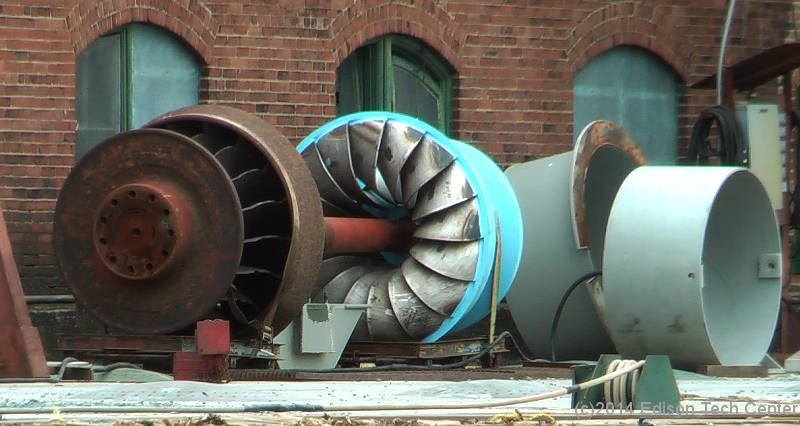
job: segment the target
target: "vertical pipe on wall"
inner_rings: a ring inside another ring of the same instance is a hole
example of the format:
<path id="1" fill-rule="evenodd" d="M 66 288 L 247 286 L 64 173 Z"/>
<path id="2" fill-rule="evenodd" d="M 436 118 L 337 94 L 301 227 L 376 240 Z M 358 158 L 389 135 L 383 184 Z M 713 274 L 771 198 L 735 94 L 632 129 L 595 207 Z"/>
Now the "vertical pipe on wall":
<path id="1" fill-rule="evenodd" d="M 720 50 L 718 61 L 716 78 L 717 78 L 716 86 L 717 90 L 717 104 L 721 105 L 723 101 L 723 74 L 722 76 L 725 52 L 727 45 L 727 41 L 736 2 L 736 0 L 731 0 L 729 4 L 725 24 L 721 41 Z"/>

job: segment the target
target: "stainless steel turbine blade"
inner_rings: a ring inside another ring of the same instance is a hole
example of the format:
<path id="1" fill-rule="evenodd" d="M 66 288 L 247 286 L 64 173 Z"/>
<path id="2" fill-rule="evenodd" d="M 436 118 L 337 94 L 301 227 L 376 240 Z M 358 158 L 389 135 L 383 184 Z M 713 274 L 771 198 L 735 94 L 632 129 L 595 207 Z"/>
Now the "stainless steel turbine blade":
<path id="1" fill-rule="evenodd" d="M 318 141 L 316 145 L 322 162 L 325 166 L 332 178 L 343 191 L 348 194 L 350 198 L 355 200 L 362 199 L 363 195 L 352 165 L 347 125 L 340 126 L 328 133 Z"/>
<path id="2" fill-rule="evenodd" d="M 383 177 L 387 187 L 393 198 L 396 202 L 402 202 L 403 200 L 401 181 L 401 169 L 424 134 L 404 123 L 393 120 L 389 120 L 384 129 L 384 134 L 379 148 L 378 159 L 378 169 Z"/>
<path id="3" fill-rule="evenodd" d="M 409 340 L 409 336 L 403 329 L 393 311 L 389 296 L 388 287 L 388 280 L 395 273 L 383 274 L 380 282 L 370 288 L 368 298 L 369 307 L 366 312 L 366 320 L 367 326 L 370 336 L 373 341 L 402 341 Z"/>
<path id="4" fill-rule="evenodd" d="M 475 197 L 469 200 L 428 216 L 418 225 L 414 232 L 415 237 L 424 239 L 446 241 L 472 241 L 481 238 L 481 234 L 478 211 L 478 205 Z"/>
<path id="5" fill-rule="evenodd" d="M 465 242 L 447 242 L 422 240 L 413 245 L 410 250 L 411 256 L 421 264 L 437 273 L 453 279 L 468 281 L 474 280 L 479 254 L 481 240 Z"/>
<path id="6" fill-rule="evenodd" d="M 323 261 L 318 274 L 314 289 L 311 293 L 313 302 L 318 303 L 324 302 L 324 296 L 321 290 L 335 278 L 340 274 L 351 268 L 358 267 L 369 267 L 381 265 L 386 263 L 377 258 L 366 256 L 343 255 L 330 257 Z M 341 292 L 341 301 L 346 293 L 347 292 Z M 329 303 L 333 303 L 329 298 Z"/>
<path id="7" fill-rule="evenodd" d="M 370 189 L 377 190 L 376 178 L 377 168 L 377 158 L 378 148 L 385 121 L 383 120 L 371 120 L 349 125 L 349 131 L 350 151 L 352 158 L 352 165 L 357 177 L 363 181 Z"/>
<path id="8" fill-rule="evenodd" d="M 358 278 L 349 290 L 344 298 L 344 303 L 349 304 L 366 304 L 368 300 L 370 288 L 388 280 L 388 275 L 391 271 L 384 268 L 377 271 L 367 273 Z M 364 341 L 369 340 L 369 331 L 363 315 L 355 327 L 351 336 L 351 340 L 356 341 Z"/>
<path id="9" fill-rule="evenodd" d="M 357 209 L 355 202 L 349 196 L 337 183 L 326 168 L 322 160 L 316 145 L 311 145 L 301 154 L 315 179 L 321 198 L 340 209 L 347 211 L 351 211 Z"/>
<path id="10" fill-rule="evenodd" d="M 437 273 L 421 264 L 411 257 L 410 257 L 403 262 L 401 268 L 403 277 L 408 285 L 424 304 L 441 315 L 449 316 L 453 311 L 461 300 L 470 282 L 449 278 Z"/>
<path id="11" fill-rule="evenodd" d="M 446 317 L 433 310 L 423 303 L 411 289 L 405 281 L 401 271 L 397 270 L 391 275 L 388 284 L 389 299 L 393 310 L 403 330 L 413 339 L 418 340 L 423 338 L 434 331 L 439 327 Z"/>
<path id="12" fill-rule="evenodd" d="M 359 302 L 345 302 L 346 297 L 356 282 L 362 277 L 367 274 L 379 271 L 385 270 L 387 266 L 369 265 L 360 265 L 348 268 L 334 276 L 330 281 L 323 285 L 320 291 L 312 297 L 312 301 L 318 303 L 323 303 L 327 301 L 329 303 L 364 303 L 363 301 Z M 366 295 L 366 291 L 362 294 Z"/>
<path id="13" fill-rule="evenodd" d="M 454 161 L 454 157 L 442 147 L 425 135 L 413 151 L 401 169 L 401 176 L 403 199 L 406 202 L 427 182 L 438 174 Z"/>
<path id="14" fill-rule="evenodd" d="M 454 162 L 449 165 L 445 170 L 440 173 L 433 179 L 423 185 L 418 194 L 416 204 L 412 213 L 412 220 L 419 220 L 427 216 L 475 197 L 476 194 L 460 166 Z"/>

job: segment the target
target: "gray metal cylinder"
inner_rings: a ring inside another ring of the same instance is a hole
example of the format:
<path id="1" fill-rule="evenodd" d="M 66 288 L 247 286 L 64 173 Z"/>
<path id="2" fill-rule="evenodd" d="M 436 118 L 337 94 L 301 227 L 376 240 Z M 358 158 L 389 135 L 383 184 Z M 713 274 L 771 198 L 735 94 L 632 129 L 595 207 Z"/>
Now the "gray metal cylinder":
<path id="1" fill-rule="evenodd" d="M 551 355 L 550 329 L 557 306 L 565 291 L 573 281 L 594 269 L 589 250 L 577 248 L 573 234 L 572 216 L 570 212 L 571 195 L 569 189 L 569 179 L 574 154 L 570 151 L 543 159 L 512 166 L 507 169 L 506 173 L 518 197 L 523 218 L 524 236 L 522 260 L 515 280 L 506 298 L 510 311 L 519 331 L 531 354 L 536 357 L 549 359 Z M 595 359 L 598 352 L 613 352 L 613 345 L 598 319 L 587 287 L 583 286 L 575 290 L 564 307 L 556 336 L 556 351 L 560 359 Z"/>
<path id="2" fill-rule="evenodd" d="M 588 124 L 580 133 L 572 151 L 530 162 L 512 166 L 505 171 L 519 199 L 523 218 L 524 232 L 523 254 L 518 273 L 506 299 L 518 330 L 532 354 L 538 357 L 551 358 L 550 330 L 558 304 L 568 288 L 575 280 L 590 272 L 599 271 L 601 267 L 606 222 L 617 190 L 629 172 L 646 161 L 638 146 L 620 126 L 608 121 L 600 120 Z M 597 285 L 583 285 L 575 290 L 565 305 L 556 332 L 556 356 L 560 359 L 596 359 L 599 354 L 613 352 L 614 348 L 595 309 L 591 294 L 597 290 Z"/>
<path id="3" fill-rule="evenodd" d="M 758 179 L 746 169 L 707 167 L 645 167 L 631 171 L 618 191 L 607 225 L 603 269 L 603 294 L 608 330 L 618 351 L 623 357 L 638 359 L 647 354 L 662 354 L 670 356 L 672 365 L 681 368 L 693 368 L 700 365 L 754 365 L 761 361 L 773 336 L 781 296 L 781 242 L 775 215 L 767 195 Z"/>

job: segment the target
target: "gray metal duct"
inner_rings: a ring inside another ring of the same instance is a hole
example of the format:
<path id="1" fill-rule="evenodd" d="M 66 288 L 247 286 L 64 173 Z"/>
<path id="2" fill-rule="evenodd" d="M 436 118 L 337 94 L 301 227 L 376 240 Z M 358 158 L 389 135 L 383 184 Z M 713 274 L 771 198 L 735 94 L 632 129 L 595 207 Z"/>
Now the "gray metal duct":
<path id="1" fill-rule="evenodd" d="M 579 277 L 602 268 L 602 278 L 577 288 L 564 308 L 556 337 L 556 353 L 559 359 L 596 359 L 600 353 L 618 351 L 623 357 L 638 359 L 650 354 L 669 355 L 674 366 L 693 369 L 701 365 L 755 365 L 763 359 L 772 338 L 780 305 L 781 283 L 781 240 L 774 212 L 761 182 L 746 169 L 713 167 L 661 167 L 641 166 L 646 162 L 633 141 L 616 124 L 600 121 L 589 124 L 581 133 L 573 151 L 511 167 L 506 172 L 519 198 L 524 220 L 525 237 L 521 267 L 507 298 L 514 321 L 531 352 L 538 357 L 551 357 L 550 329 L 556 309 L 567 288 Z"/>
<path id="2" fill-rule="evenodd" d="M 586 273 L 600 270 L 606 221 L 617 190 L 628 172 L 645 162 L 643 154 L 622 128 L 608 121 L 597 121 L 587 125 L 578 138 L 574 150 L 535 161 L 511 166 L 506 173 L 517 195 L 522 212 L 525 237 L 519 271 L 506 299 L 517 327 L 531 353 L 537 357 L 551 358 L 550 329 L 558 303 L 571 283 Z M 595 359 L 601 353 L 613 351 L 613 346 L 595 311 L 588 286 L 581 286 L 570 298 L 563 311 L 556 338 L 556 351 L 560 359 Z"/>
<path id="3" fill-rule="evenodd" d="M 681 368 L 694 368 L 700 365 L 756 365 L 761 362 L 773 337 L 781 298 L 781 240 L 774 212 L 766 192 L 758 179 L 746 169 L 722 167 L 647 167 L 639 167 L 629 175 L 620 188 L 610 215 L 606 237 L 602 295 L 609 332 L 620 354 L 627 358 L 640 359 L 646 354 L 665 354 L 670 356 L 672 365 Z"/>

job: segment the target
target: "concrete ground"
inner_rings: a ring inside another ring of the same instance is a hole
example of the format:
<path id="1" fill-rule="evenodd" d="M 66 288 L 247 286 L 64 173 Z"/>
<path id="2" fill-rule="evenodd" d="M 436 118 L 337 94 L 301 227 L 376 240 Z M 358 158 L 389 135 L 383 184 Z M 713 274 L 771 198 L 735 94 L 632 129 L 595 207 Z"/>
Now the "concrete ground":
<path id="1" fill-rule="evenodd" d="M 677 383 L 682 396 L 681 413 L 666 415 L 657 408 L 641 411 L 572 410 L 569 396 L 500 407 L 460 409 L 452 408 L 419 409 L 419 406 L 490 402 L 530 395 L 562 388 L 572 384 L 565 369 L 502 368 L 489 370 L 459 371 L 369 373 L 348 377 L 332 375 L 326 377 L 306 376 L 305 381 L 239 382 L 216 384 L 185 381 L 162 381 L 145 383 L 81 382 L 42 383 L 0 383 L 0 423 L 115 424 L 274 424 L 335 425 L 374 424 L 380 425 L 508 423 L 533 424 L 800 424 L 800 375 L 776 372 L 765 378 L 712 378 L 692 373 L 676 371 Z M 377 410 L 368 408 L 389 405 L 409 405 L 408 410 Z"/>

